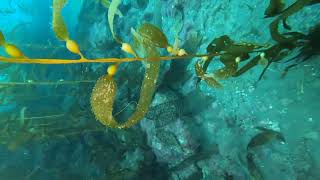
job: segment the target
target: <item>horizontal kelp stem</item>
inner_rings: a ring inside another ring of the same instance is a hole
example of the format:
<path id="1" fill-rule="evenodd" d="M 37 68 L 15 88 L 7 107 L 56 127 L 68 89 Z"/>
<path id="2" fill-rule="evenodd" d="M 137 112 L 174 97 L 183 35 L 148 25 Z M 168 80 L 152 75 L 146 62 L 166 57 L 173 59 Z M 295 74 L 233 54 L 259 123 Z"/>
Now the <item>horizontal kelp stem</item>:
<path id="1" fill-rule="evenodd" d="M 90 63 L 114 63 L 131 62 L 144 60 L 144 58 L 137 57 L 129 58 L 111 58 L 91 59 L 81 59 L 77 60 L 71 59 L 42 59 L 41 58 L 37 59 L 19 58 L 13 58 L 1 57 L 0 55 L 0 62 L 12 63 L 19 64 L 69 64 Z M 200 55 L 194 54 L 196 55 L 176 56 L 167 56 L 157 57 L 151 58 L 153 57 L 148 57 L 148 60 L 151 61 L 166 60 L 185 59 L 197 57 L 210 57 L 220 55 L 218 54 L 198 54 Z"/>
<path id="2" fill-rule="evenodd" d="M 65 116 L 65 114 L 55 114 L 57 115 L 52 115 L 42 116 L 34 117 L 24 118 L 24 120 L 29 120 L 44 119 L 48 119 L 57 118 Z"/>

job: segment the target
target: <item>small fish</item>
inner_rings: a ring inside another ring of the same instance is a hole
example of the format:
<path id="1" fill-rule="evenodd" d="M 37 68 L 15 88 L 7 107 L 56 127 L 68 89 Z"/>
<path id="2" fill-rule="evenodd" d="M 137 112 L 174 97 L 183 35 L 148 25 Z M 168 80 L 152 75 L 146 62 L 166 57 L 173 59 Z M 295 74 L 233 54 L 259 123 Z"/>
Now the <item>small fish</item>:
<path id="1" fill-rule="evenodd" d="M 276 139 L 282 142 L 285 142 L 285 139 L 283 135 L 279 132 L 272 130 L 261 127 L 257 127 L 261 132 L 262 130 L 262 132 L 253 137 L 250 141 L 247 147 L 247 149 L 251 149 L 256 147 L 261 146 L 268 143 L 274 139 Z"/>

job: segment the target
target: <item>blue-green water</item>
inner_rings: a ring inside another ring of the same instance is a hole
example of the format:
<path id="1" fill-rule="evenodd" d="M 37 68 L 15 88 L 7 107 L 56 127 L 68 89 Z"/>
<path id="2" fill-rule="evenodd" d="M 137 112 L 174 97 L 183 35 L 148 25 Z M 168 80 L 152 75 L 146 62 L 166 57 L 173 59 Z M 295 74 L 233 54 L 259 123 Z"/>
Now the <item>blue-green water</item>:
<path id="1" fill-rule="evenodd" d="M 108 19 L 109 0 L 68 0 L 60 13 L 68 30 L 68 39 L 59 39 L 54 28 L 53 3 L 60 0 L 1 0 L 0 5 L 0 30 L 4 37 L 0 44 L 0 180 L 57 180 L 82 179 L 86 180 L 119 179 L 202 179 L 210 180 L 221 179 L 302 179 L 315 180 L 320 179 L 319 133 L 320 85 L 319 45 L 320 33 L 320 1 L 316 0 L 241 0 L 122 0 L 114 16 L 114 30 L 117 37 L 123 43 L 130 43 L 136 55 L 123 51 L 111 32 Z M 112 78 L 117 85 L 117 92 L 113 106 L 106 105 L 110 99 L 111 84 L 110 67 L 115 63 L 96 63 L 54 64 L 56 59 L 72 62 L 79 61 L 80 56 L 67 50 L 65 41 L 74 40 L 87 61 L 103 58 L 122 58 L 138 56 L 141 60 L 127 62 L 123 59 L 116 59 L 118 70 Z M 113 118 L 107 115 L 102 118 L 98 115 L 111 111 L 120 128 L 121 123 L 130 122 L 135 112 L 142 112 L 143 118 L 128 128 L 122 129 L 108 124 Z M 108 77 L 97 96 L 103 102 L 97 106 L 102 110 L 95 109 L 98 100 L 94 100 L 93 88 L 99 86 L 99 77 Z M 162 56 L 158 78 L 146 75 L 150 72 L 156 74 L 157 55 Z M 18 54 L 10 45 L 14 45 L 23 53 L 24 57 L 13 57 Z M 168 43 L 153 34 L 164 34 Z M 44 59 L 52 59 L 46 64 L 38 64 Z M 146 28 L 146 22 L 158 30 Z M 140 97 L 151 97 L 150 102 Z M 150 86 L 141 85 L 149 80 Z M 167 50 L 171 45 L 173 52 Z M 144 110 L 143 105 L 150 108 Z"/>

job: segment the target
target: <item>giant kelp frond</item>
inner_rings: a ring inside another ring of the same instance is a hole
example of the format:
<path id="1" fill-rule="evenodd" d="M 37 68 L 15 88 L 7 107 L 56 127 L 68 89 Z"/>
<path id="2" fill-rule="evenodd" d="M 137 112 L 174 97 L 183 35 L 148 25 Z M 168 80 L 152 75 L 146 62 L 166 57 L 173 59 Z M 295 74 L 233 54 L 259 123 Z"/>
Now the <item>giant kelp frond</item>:
<path id="1" fill-rule="evenodd" d="M 0 61 L 10 63 L 43 64 L 67 64 L 90 63 L 115 63 L 108 68 L 108 74 L 101 76 L 93 89 L 91 97 L 91 107 L 97 119 L 103 124 L 109 127 L 116 128 L 129 128 L 141 120 L 147 112 L 156 88 L 156 84 L 159 72 L 160 60 L 188 59 L 196 57 L 202 58 L 195 65 L 196 74 L 199 78 L 198 82 L 202 80 L 214 88 L 222 88 L 222 80 L 239 76 L 253 68 L 259 64 L 263 64 L 265 67 L 259 78 L 260 80 L 272 62 L 281 62 L 293 50 L 297 48 L 301 48 L 301 53 L 310 54 L 319 54 L 319 42 L 315 40 L 319 37 L 319 28 L 318 26 L 307 35 L 297 32 L 290 32 L 279 34 L 278 27 L 279 22 L 283 21 L 287 29 L 291 28 L 285 21 L 288 17 L 302 9 L 305 6 L 320 2 L 313 0 L 298 0 L 293 4 L 285 9 L 283 1 L 273 0 L 271 1 L 266 11 L 266 16 L 275 16 L 275 20 L 269 25 L 272 38 L 277 42 L 270 46 L 262 44 L 238 42 L 234 41 L 227 35 L 221 36 L 213 39 L 207 47 L 205 54 L 188 54 L 184 49 L 180 48 L 177 39 L 173 46 L 169 44 L 169 40 L 162 31 L 160 27 L 157 27 L 149 23 L 144 23 L 135 30 L 132 28 L 133 41 L 132 45 L 123 41 L 118 37 L 114 27 L 114 18 L 118 11 L 121 0 L 112 0 L 109 5 L 109 1 L 101 0 L 104 6 L 108 8 L 108 22 L 113 38 L 120 44 L 123 51 L 135 57 L 113 58 L 87 59 L 83 56 L 76 41 L 71 39 L 65 22 L 61 13 L 68 0 L 53 0 L 53 12 L 52 27 L 57 38 L 65 43 L 67 50 L 77 55 L 81 58 L 74 59 L 27 58 L 17 46 L 7 43 L 4 36 L 0 31 L 0 46 L 4 48 L 9 57 L 0 57 Z M 125 62 L 134 62 L 141 61 L 145 69 L 145 75 L 141 87 L 140 98 L 135 111 L 125 123 L 119 123 L 112 113 L 117 87 L 116 81 L 113 78 L 117 71 L 118 66 Z M 208 67 L 213 61 L 214 57 L 219 57 L 219 62 L 223 67 L 211 71 Z M 161 56 L 160 52 L 168 53 L 169 55 Z M 4 69 L 8 67 L 5 65 L 0 67 Z M 158 51 L 161 48 L 167 51 Z"/>
<path id="2" fill-rule="evenodd" d="M 117 87 L 116 83 L 113 79 L 112 74 L 103 75 L 103 76 L 99 78 L 92 92 L 91 99 L 91 106 L 97 120 L 98 120 L 103 124 L 109 127 L 116 128 L 128 128 L 134 125 L 138 122 L 145 116 L 152 101 L 153 94 L 154 94 L 160 66 L 160 61 L 148 61 L 148 57 L 152 57 L 155 58 L 159 56 L 159 54 L 156 49 L 155 44 L 151 43 L 145 43 L 147 42 L 141 35 L 141 27 L 139 33 L 140 40 L 137 40 L 137 46 L 141 46 L 145 49 L 143 57 L 145 57 L 144 61 L 145 67 L 145 76 L 141 87 L 140 94 L 140 98 L 136 107 L 135 112 L 131 115 L 127 121 L 121 124 L 114 117 L 112 113 L 113 109 L 114 98 L 116 94 Z M 143 24 L 142 27 L 146 28 Z"/>

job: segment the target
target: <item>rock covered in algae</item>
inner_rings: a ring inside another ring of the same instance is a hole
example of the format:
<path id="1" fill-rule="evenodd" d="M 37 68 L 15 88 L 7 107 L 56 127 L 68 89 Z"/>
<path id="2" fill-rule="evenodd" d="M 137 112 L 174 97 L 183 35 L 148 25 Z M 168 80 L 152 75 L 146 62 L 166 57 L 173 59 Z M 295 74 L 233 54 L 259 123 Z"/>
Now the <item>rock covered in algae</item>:
<path id="1" fill-rule="evenodd" d="M 91 107 L 94 114 L 97 120 L 101 122 L 103 124 L 107 126 L 112 127 L 116 126 L 117 124 L 113 119 L 112 115 L 114 96 L 115 98 L 117 86 L 115 82 L 112 78 L 111 76 L 105 75 L 101 77 L 97 80 L 97 81 L 91 95 Z"/>

